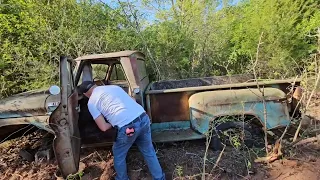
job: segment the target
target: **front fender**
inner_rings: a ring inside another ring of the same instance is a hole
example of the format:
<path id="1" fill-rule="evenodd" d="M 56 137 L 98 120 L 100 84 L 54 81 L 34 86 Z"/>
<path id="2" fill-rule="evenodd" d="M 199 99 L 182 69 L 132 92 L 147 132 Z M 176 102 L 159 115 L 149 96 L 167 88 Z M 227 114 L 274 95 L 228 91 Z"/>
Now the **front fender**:
<path id="1" fill-rule="evenodd" d="M 263 102 L 262 93 L 257 89 L 247 89 L 229 90 L 225 90 L 202 92 L 194 94 L 189 98 L 190 118 L 192 127 L 197 131 L 203 134 L 209 130 L 209 125 L 210 121 L 214 121 L 218 117 L 224 116 L 241 115 L 252 115 L 258 118 L 263 126 L 265 123 L 264 113 L 266 112 L 267 117 L 266 121 L 267 129 L 272 129 L 274 128 L 288 125 L 290 122 L 289 114 L 287 105 L 286 96 L 284 92 L 278 89 L 274 88 L 264 88 L 265 107 Z"/>
<path id="2" fill-rule="evenodd" d="M 39 128 L 47 131 L 53 134 L 54 132 L 49 125 L 49 116 L 31 116 L 29 117 L 22 117 L 12 118 L 0 119 L 0 128 L 7 126 L 22 125 L 26 125 L 31 124 Z"/>

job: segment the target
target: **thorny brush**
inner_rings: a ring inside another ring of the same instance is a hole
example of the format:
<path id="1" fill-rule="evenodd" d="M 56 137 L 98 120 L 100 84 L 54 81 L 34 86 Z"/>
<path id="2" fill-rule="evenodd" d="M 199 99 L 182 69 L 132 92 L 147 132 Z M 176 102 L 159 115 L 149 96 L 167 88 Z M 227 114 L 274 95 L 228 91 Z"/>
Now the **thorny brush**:
<path id="1" fill-rule="evenodd" d="M 319 46 L 319 52 L 315 54 L 309 59 L 309 63 L 307 63 L 302 74 L 300 75 L 302 80 L 300 85 L 303 89 L 303 92 L 301 98 L 298 103 L 294 109 L 294 113 L 300 111 L 303 115 L 307 112 L 315 92 L 319 92 L 320 68 L 320 43 Z M 210 124 L 210 131 L 206 135 L 206 150 L 203 158 L 203 162 L 202 179 L 205 179 L 208 174 L 205 168 L 206 164 L 207 156 L 213 132 L 215 127 L 218 123 L 232 121 L 236 120 L 229 117 L 224 117 L 215 122 Z M 247 172 L 248 176 L 251 173 L 250 169 L 252 168 L 252 157 L 250 157 L 250 153 L 251 154 L 258 158 L 258 154 L 261 154 L 261 149 L 251 149 L 245 146 L 249 156 L 246 157 Z M 304 119 L 295 119 L 292 114 L 290 118 L 290 124 L 286 128 L 279 139 L 280 143 L 286 133 L 289 126 L 292 126 L 292 121 L 298 121 L 299 125 L 294 136 L 293 141 L 294 143 L 299 135 L 299 132 Z M 253 69 L 255 76 L 255 80 L 258 81 L 257 73 L 255 73 L 256 69 L 255 69 L 259 59 L 258 56 L 261 43 L 262 45 L 261 39 L 263 34 L 262 33 L 257 47 L 256 60 L 254 64 Z M 241 143 L 236 135 L 231 138 L 233 142 L 232 144 L 234 150 L 238 150 Z M 263 128 L 265 135 L 265 149 L 268 156 L 268 147 L 267 132 L 266 128 Z M 257 82 L 257 88 L 259 88 L 263 95 L 263 91 Z M 296 88 L 294 81 L 292 89 Z M 319 32 L 318 37 L 320 41 L 320 30 Z M 294 152 L 290 151 L 290 154 L 294 154 Z M 220 161 L 219 157 L 216 164 Z M 263 113 L 266 114 L 266 112 Z"/>

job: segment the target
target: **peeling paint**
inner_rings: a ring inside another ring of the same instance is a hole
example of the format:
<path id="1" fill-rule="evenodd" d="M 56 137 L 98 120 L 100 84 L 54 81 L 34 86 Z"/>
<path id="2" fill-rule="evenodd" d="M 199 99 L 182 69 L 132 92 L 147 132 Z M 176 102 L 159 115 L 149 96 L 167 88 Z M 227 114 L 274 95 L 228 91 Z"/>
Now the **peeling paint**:
<path id="1" fill-rule="evenodd" d="M 221 91 L 197 93 L 191 96 L 189 100 L 190 112 L 191 120 L 192 127 L 202 134 L 206 133 L 209 129 L 209 125 L 210 121 L 214 121 L 217 117 L 235 115 L 251 115 L 257 117 L 260 121 L 263 126 L 265 121 L 264 116 L 265 110 L 267 114 L 267 129 L 272 129 L 281 126 L 285 126 L 290 123 L 287 105 L 286 101 L 282 101 L 286 95 L 281 90 L 272 88 L 265 88 L 264 93 L 266 101 L 265 100 L 266 105 L 264 106 L 263 100 L 261 98 L 261 92 L 257 89 L 226 90 Z"/>

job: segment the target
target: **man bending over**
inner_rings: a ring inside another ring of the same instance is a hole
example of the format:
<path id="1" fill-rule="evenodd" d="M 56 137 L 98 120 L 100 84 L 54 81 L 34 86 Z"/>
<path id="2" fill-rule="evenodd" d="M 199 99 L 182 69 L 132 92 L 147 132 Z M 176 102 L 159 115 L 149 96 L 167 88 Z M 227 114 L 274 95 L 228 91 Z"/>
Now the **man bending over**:
<path id="1" fill-rule="evenodd" d="M 91 81 L 85 81 L 79 86 L 79 91 L 89 98 L 88 107 L 90 113 L 101 131 L 106 131 L 115 126 L 118 132 L 116 139 L 113 145 L 114 165 L 117 174 L 116 176 L 116 180 L 125 180 L 129 179 L 127 173 L 126 157 L 129 149 L 135 142 L 143 156 L 154 179 L 159 180 L 165 179 L 164 174 L 158 160 L 152 143 L 150 125 L 150 120 L 144 109 L 129 96 L 123 89 L 118 86 L 113 85 L 101 86 L 97 86 Z"/>

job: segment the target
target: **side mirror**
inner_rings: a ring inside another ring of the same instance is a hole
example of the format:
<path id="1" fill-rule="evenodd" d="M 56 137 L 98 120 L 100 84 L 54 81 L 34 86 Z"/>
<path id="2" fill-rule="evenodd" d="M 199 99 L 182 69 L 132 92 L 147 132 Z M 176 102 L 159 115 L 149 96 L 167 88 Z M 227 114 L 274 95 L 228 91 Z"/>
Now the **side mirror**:
<path id="1" fill-rule="evenodd" d="M 133 91 L 136 95 L 137 94 L 140 92 L 140 89 L 138 88 L 134 88 Z"/>
<path id="2" fill-rule="evenodd" d="M 49 90 L 50 94 L 53 95 L 58 95 L 60 92 L 60 87 L 56 85 L 54 85 L 50 87 Z"/>

